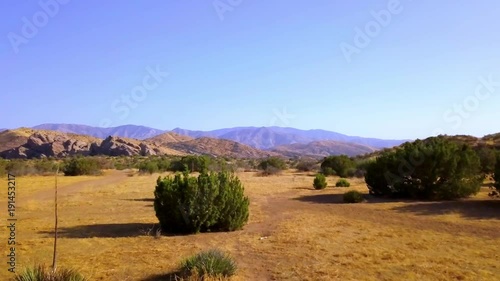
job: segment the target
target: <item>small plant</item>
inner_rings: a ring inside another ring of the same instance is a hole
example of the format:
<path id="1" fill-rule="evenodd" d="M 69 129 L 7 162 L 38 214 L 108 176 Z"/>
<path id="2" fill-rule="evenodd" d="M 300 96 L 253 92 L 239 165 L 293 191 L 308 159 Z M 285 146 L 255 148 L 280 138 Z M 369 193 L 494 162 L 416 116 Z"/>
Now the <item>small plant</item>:
<path id="1" fill-rule="evenodd" d="M 201 252 L 194 256 L 189 257 L 182 262 L 180 267 L 180 271 L 183 276 L 199 275 L 203 276 L 216 277 L 229 277 L 235 274 L 237 266 L 234 260 L 228 255 L 217 249 L 210 250 Z"/>
<path id="2" fill-rule="evenodd" d="M 362 193 L 359 192 L 355 190 L 353 190 L 346 192 L 343 196 L 343 202 L 346 203 L 358 203 L 363 202 L 364 199 Z"/>
<path id="3" fill-rule="evenodd" d="M 318 189 L 323 189 L 327 187 L 327 183 L 325 175 L 321 174 L 317 174 L 314 180 L 313 185 L 315 189 L 320 190 Z"/>
<path id="4" fill-rule="evenodd" d="M 38 266 L 25 268 L 24 271 L 16 275 L 12 280 L 15 281 L 88 281 L 88 279 L 75 270 L 69 269 L 59 269 L 54 272 L 53 270 L 40 265 Z"/>
<path id="5" fill-rule="evenodd" d="M 348 180 L 344 178 L 339 179 L 336 183 L 336 187 L 350 187 L 350 184 Z"/>

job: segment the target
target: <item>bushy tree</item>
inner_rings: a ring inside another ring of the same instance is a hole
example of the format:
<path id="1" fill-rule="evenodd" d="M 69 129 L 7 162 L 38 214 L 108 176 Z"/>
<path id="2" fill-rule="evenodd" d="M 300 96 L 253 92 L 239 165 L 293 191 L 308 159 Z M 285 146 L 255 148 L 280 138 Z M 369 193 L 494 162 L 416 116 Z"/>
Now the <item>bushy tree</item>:
<path id="1" fill-rule="evenodd" d="M 323 189 L 327 187 L 327 181 L 325 175 L 324 175 L 320 173 L 316 175 L 313 182 L 313 185 L 315 189 Z"/>
<path id="2" fill-rule="evenodd" d="M 496 157 L 496 152 L 494 149 L 486 147 L 482 147 L 477 150 L 477 153 L 480 159 L 481 163 L 481 171 L 485 174 L 492 174 L 494 171 L 497 160 Z"/>
<path id="3" fill-rule="evenodd" d="M 494 171 L 494 177 L 493 175 L 494 183 L 494 187 L 498 190 L 496 191 L 500 193 L 500 151 L 498 154 L 497 152 L 496 159 L 497 159 Z"/>
<path id="4" fill-rule="evenodd" d="M 249 209 L 249 200 L 244 194 L 244 188 L 238 177 L 231 173 L 226 172 L 210 173 L 204 171 L 197 177 L 191 177 L 186 171 L 182 174 L 177 174 L 173 177 L 158 178 L 154 194 L 155 198 L 154 207 L 162 229 L 167 232 L 180 233 L 194 233 L 212 231 L 233 231 L 242 228 L 244 224 L 248 221 Z"/>
<path id="5" fill-rule="evenodd" d="M 321 165 L 321 170 L 322 168 L 323 173 L 328 172 L 327 168 L 331 168 L 338 176 L 343 177 L 349 177 L 354 175 L 355 168 L 356 166 L 354 161 L 346 155 L 341 155 L 339 156 L 331 156 L 324 158 L 324 159 Z"/>
<path id="6" fill-rule="evenodd" d="M 409 142 L 394 151 L 386 151 L 367 167 L 365 179 L 371 194 L 404 198 L 443 200 L 466 197 L 475 194 L 479 191 L 483 178 L 480 160 L 476 153 L 467 144 L 458 144 L 450 141 L 443 137 L 434 137 L 423 141 L 419 140 L 411 143 Z"/>

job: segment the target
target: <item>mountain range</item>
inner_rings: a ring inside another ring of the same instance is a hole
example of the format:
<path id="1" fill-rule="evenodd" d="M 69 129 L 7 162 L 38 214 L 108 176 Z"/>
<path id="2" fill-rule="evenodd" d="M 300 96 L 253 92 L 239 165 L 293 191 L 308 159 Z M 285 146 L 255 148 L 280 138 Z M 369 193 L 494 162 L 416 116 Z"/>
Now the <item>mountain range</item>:
<path id="1" fill-rule="evenodd" d="M 351 136 L 329 131 L 321 130 L 302 130 L 293 128 L 275 127 L 236 127 L 207 131 L 198 131 L 175 128 L 171 132 L 195 138 L 206 137 L 231 140 L 260 149 L 268 150 L 278 146 L 297 144 L 305 144 L 317 141 L 323 141 L 327 140 L 362 145 L 377 149 L 391 147 L 399 145 L 408 140 L 389 140 Z M 43 124 L 32 128 L 35 129 L 50 130 L 92 136 L 103 139 L 109 136 L 115 136 L 144 140 L 170 131 L 141 126 L 133 125 L 125 125 L 116 127 L 108 128 L 93 127 L 84 125 L 68 124 Z"/>

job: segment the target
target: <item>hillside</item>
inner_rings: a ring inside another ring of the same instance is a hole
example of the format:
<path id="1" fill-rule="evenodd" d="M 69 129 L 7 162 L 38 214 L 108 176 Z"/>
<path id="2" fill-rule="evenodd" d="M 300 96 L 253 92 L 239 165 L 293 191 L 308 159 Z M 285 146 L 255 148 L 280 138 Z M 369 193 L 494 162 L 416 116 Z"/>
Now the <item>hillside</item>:
<path id="1" fill-rule="evenodd" d="M 166 145 L 170 143 L 183 142 L 193 140 L 193 138 L 185 135 L 181 135 L 173 132 L 169 132 L 158 135 L 154 137 L 146 139 L 143 141 L 157 145 Z"/>
<path id="2" fill-rule="evenodd" d="M 348 143 L 333 141 L 316 141 L 306 144 L 295 144 L 279 146 L 272 149 L 271 151 L 284 155 L 288 157 L 306 156 L 319 157 L 325 157 L 331 155 L 340 155 L 344 154 L 350 156 L 355 156 L 375 152 L 377 149 L 363 145 Z"/>
<path id="3" fill-rule="evenodd" d="M 201 154 L 219 157 L 242 158 L 264 158 L 272 155 L 276 155 L 275 153 L 259 150 L 249 146 L 236 142 L 228 140 L 210 138 L 206 137 L 205 137 L 183 142 L 176 142 L 168 143 L 167 146 L 175 150 L 184 152 L 188 154 Z"/>

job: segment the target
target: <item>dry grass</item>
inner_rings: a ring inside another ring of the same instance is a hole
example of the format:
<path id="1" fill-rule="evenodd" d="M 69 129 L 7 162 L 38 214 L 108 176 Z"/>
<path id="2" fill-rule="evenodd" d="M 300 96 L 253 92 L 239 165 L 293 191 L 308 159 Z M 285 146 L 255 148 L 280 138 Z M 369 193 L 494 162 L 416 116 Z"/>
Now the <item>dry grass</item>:
<path id="1" fill-rule="evenodd" d="M 368 193 L 361 179 L 350 180 L 351 188 L 333 188 L 337 178 L 328 177 L 329 187 L 325 190 L 313 190 L 313 174 L 286 172 L 279 176 L 260 177 L 253 173 L 239 173 L 251 200 L 250 221 L 244 230 L 230 233 L 210 233 L 195 235 L 154 237 L 157 222 L 152 205 L 153 192 L 157 175 L 128 177 L 124 170 L 99 177 L 59 178 L 61 190 L 68 189 L 68 193 L 60 192 L 60 213 L 59 266 L 77 269 L 93 280 L 140 280 L 151 281 L 172 279 L 168 274 L 176 271 L 181 260 L 202 250 L 218 248 L 231 254 L 237 262 L 240 270 L 232 280 L 498 280 L 500 273 L 498 245 L 500 241 L 500 200 L 494 201 L 485 197 L 486 188 L 476 198 L 453 202 L 424 202 L 386 201 L 367 197 L 367 203 L 349 205 L 341 204 L 343 192 L 353 189 Z M 18 261 L 21 266 L 51 262 L 53 217 L 51 201 L 44 197 L 52 192 L 54 177 L 29 177 L 18 179 L 19 197 Z M 11 275 L 5 270 L 1 270 L 0 280 L 6 280 Z M 1 193 L 0 202 L 6 202 L 5 194 Z M 20 196 L 31 196 L 29 202 Z M 0 184 L 7 186 L 3 178 Z"/>

